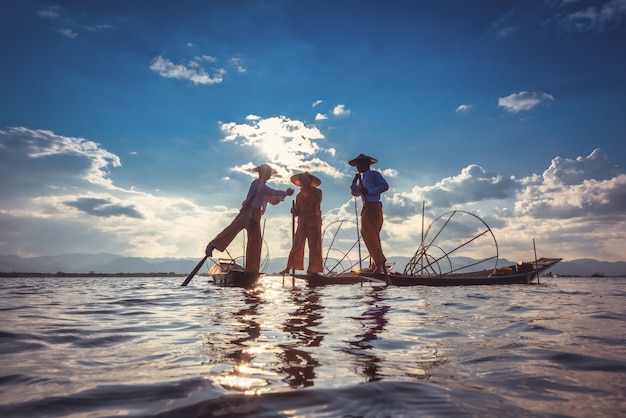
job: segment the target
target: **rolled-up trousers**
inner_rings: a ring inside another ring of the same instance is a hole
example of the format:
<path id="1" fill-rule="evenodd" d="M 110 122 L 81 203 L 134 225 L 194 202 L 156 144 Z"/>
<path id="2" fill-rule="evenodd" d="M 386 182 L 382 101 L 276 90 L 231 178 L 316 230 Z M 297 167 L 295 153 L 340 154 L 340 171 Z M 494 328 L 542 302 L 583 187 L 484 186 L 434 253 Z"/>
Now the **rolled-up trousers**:
<path id="1" fill-rule="evenodd" d="M 305 242 L 308 241 L 309 253 L 308 268 L 307 273 L 319 273 L 323 272 L 322 248 L 321 225 L 298 224 L 294 237 L 294 241 L 288 258 L 287 269 L 304 270 L 304 252 Z"/>
<path id="2" fill-rule="evenodd" d="M 383 218 L 382 203 L 378 202 L 364 202 L 361 214 L 361 235 L 371 257 L 376 266 L 384 265 L 386 261 L 385 255 L 382 250 L 380 235 L 383 223 Z"/>
<path id="3" fill-rule="evenodd" d="M 246 229 L 248 238 L 246 247 L 245 270 L 257 272 L 259 271 L 262 248 L 262 239 L 260 223 L 261 215 L 260 209 L 247 206 L 241 210 L 232 222 L 209 243 L 220 251 L 224 251 L 242 229 Z"/>

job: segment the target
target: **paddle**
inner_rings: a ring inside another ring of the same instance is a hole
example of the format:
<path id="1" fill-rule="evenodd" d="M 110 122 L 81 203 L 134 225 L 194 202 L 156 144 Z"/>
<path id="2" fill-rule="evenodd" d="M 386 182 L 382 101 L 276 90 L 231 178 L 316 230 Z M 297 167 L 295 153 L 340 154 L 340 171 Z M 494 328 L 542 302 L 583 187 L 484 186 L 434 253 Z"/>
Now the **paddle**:
<path id="1" fill-rule="evenodd" d="M 208 256 L 204 256 L 204 257 L 197 265 L 194 269 L 187 277 L 183 283 L 182 282 L 181 286 L 187 286 L 188 284 L 200 269 L 205 262 L 207 260 Z"/>

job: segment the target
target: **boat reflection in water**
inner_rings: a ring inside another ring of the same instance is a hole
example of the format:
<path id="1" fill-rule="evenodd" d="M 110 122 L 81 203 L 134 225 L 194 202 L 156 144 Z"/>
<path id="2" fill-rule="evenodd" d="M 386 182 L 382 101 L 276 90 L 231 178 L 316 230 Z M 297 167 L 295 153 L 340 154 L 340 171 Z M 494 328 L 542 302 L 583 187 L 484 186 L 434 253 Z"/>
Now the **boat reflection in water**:
<path id="1" fill-rule="evenodd" d="M 320 303 L 320 295 L 317 290 L 310 288 L 294 288 L 289 289 L 295 311 L 291 312 L 283 324 L 283 329 L 289 337 L 290 341 L 277 345 L 284 350 L 276 355 L 283 360 L 283 365 L 277 369 L 286 376 L 282 379 L 292 388 L 296 388 L 313 386 L 316 377 L 315 368 L 321 364 L 310 351 L 310 347 L 319 347 L 325 334 L 314 329 L 321 324 L 323 307 Z"/>
<path id="2" fill-rule="evenodd" d="M 214 316 L 215 325 L 217 328 L 227 326 L 226 330 L 218 330 L 214 333 L 208 334 L 206 344 L 210 347 L 209 352 L 212 358 L 205 363 L 218 367 L 211 373 L 217 375 L 212 379 L 215 383 L 227 389 L 253 394 L 257 393 L 264 387 L 268 386 L 268 382 L 263 376 L 266 372 L 255 368 L 253 364 L 259 348 L 257 344 L 251 344 L 259 339 L 261 332 L 261 326 L 258 320 L 262 313 L 260 307 L 264 303 L 262 287 L 240 291 L 241 299 L 237 300 L 230 299 L 227 304 L 241 303 L 241 308 L 233 313 L 229 314 L 233 310 L 227 310 Z M 232 369 L 223 370 L 224 364 L 232 364 Z M 237 337 L 228 341 L 224 341 L 226 336 Z M 228 314 L 228 318 L 220 317 Z"/>
<path id="3" fill-rule="evenodd" d="M 385 330 L 388 321 L 386 315 L 390 308 L 386 303 L 380 292 L 377 288 L 373 287 L 367 296 L 368 300 L 363 301 L 369 308 L 359 316 L 351 318 L 360 323 L 363 329 L 361 333 L 355 336 L 357 338 L 348 342 L 350 346 L 346 351 L 354 355 L 356 363 L 362 371 L 367 382 L 377 381 L 382 379 L 380 371 L 380 367 L 382 359 L 376 355 L 372 354 L 375 348 L 375 341 L 380 339 L 379 333 Z"/>

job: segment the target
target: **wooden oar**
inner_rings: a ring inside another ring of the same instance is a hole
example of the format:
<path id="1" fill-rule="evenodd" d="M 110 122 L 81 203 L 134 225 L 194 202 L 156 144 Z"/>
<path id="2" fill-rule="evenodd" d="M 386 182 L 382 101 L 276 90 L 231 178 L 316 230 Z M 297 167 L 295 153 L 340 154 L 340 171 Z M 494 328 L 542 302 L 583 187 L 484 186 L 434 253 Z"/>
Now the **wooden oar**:
<path id="1" fill-rule="evenodd" d="M 208 257 L 208 256 L 205 255 L 204 257 L 198 264 L 181 285 L 182 286 L 187 286 L 188 284 L 206 261 Z"/>

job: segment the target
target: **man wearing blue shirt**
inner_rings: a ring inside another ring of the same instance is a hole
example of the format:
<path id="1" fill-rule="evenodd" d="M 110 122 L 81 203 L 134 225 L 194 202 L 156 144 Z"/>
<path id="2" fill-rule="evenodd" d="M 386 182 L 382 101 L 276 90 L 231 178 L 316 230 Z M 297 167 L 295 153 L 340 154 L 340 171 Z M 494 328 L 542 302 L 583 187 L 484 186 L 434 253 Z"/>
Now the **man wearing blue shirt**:
<path id="1" fill-rule="evenodd" d="M 370 165 L 376 163 L 377 160 L 361 153 L 359 156 L 349 161 L 349 165 L 356 167 L 358 171 L 353 180 L 350 187 L 352 195 L 361 197 L 363 204 L 361 215 L 361 235 L 370 255 L 372 261 L 370 267 L 364 271 L 383 273 L 387 274 L 385 265 L 386 259 L 381 247 L 380 234 L 383 223 L 383 218 L 382 203 L 380 199 L 381 194 L 389 189 L 389 185 L 380 173 L 377 171 L 370 170 Z"/>

